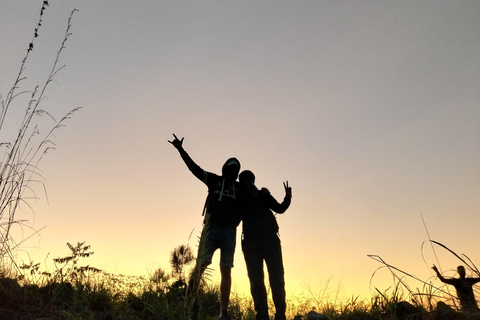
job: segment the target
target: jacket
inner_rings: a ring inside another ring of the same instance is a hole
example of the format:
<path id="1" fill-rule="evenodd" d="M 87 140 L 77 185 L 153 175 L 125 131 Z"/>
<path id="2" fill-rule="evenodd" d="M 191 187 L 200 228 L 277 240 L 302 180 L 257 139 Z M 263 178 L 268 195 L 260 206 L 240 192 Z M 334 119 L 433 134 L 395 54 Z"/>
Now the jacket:
<path id="1" fill-rule="evenodd" d="M 291 204 L 291 197 L 285 197 L 282 203 L 278 203 L 276 199 L 270 194 L 260 191 L 256 187 L 252 187 L 255 188 L 246 194 L 242 195 L 241 200 L 240 212 L 243 228 L 243 239 L 260 240 L 270 238 L 276 236 L 279 230 L 279 227 L 273 212 L 281 214 L 285 212 Z"/>
<path id="2" fill-rule="evenodd" d="M 182 158 L 191 172 L 208 187 L 208 194 L 203 212 L 205 216 L 204 223 L 208 223 L 212 226 L 223 227 L 232 227 L 236 228 L 239 225 L 240 221 L 238 206 L 239 184 L 235 181 L 230 181 L 221 176 L 204 170 L 194 162 L 184 149 L 179 150 L 179 151 Z M 230 161 L 239 161 L 234 158 L 229 158 L 224 166 Z"/>

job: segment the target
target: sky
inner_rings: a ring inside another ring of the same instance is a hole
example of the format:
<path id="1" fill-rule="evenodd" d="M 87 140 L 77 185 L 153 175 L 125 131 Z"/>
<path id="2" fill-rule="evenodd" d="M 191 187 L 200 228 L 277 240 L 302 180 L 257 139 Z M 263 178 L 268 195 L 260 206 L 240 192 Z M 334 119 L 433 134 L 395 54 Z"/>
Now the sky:
<path id="1" fill-rule="evenodd" d="M 20 259 L 44 263 L 69 253 L 66 243 L 87 242 L 95 253 L 85 263 L 111 272 L 132 275 L 149 275 L 159 268 L 170 270 L 169 254 L 177 245 L 188 244 L 195 250 L 202 223 L 201 213 L 208 189 L 187 170 L 177 151 L 168 143 L 173 133 L 184 138 L 184 148 L 203 169 L 219 174 L 224 160 L 235 155 L 243 167 L 255 173 L 257 187 L 267 187 L 278 201 L 284 198 L 283 182 L 288 180 L 293 190 L 292 206 L 282 215 L 278 215 L 285 268 L 287 295 L 328 293 L 342 297 L 370 297 L 376 288 L 383 292 L 395 284 L 391 273 L 368 255 L 377 255 L 388 263 L 424 281 L 434 281 L 431 266 L 435 264 L 450 277 L 460 262 L 439 247 L 428 244 L 430 238 L 468 256 L 479 267 L 480 243 L 480 2 L 476 1 L 122 1 L 50 0 L 33 50 L 27 62 L 22 90 L 30 91 L 46 79 L 60 47 L 71 11 L 77 9 L 71 21 L 71 33 L 59 62 L 64 66 L 49 87 L 43 105 L 57 120 L 74 108 L 81 107 L 55 135 L 55 150 L 48 153 L 40 165 L 47 193 L 37 192 L 38 199 L 30 203 L 34 211 L 22 210 L 17 215 L 40 233 L 34 234 L 26 227 L 18 237 L 29 237 L 18 254 Z M 38 21 L 42 1 L 0 1 L 0 93 L 3 99 L 12 85 Z M 239 241 L 233 271 L 233 291 L 248 294 L 248 279 Z M 5 131 L 14 132 L 25 104 L 20 98 Z M 214 254 L 212 283 L 218 282 L 219 253 Z M 413 289 L 424 284 L 406 276 Z"/>

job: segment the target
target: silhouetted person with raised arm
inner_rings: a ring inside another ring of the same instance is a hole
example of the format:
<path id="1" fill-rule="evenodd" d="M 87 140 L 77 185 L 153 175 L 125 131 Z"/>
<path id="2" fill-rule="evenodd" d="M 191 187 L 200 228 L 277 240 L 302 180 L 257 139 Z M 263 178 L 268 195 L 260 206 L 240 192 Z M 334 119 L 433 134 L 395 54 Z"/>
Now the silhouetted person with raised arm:
<path id="1" fill-rule="evenodd" d="M 462 313 L 468 316 L 474 316 L 480 317 L 480 311 L 475 298 L 473 290 L 473 285 L 480 282 L 480 277 L 473 278 L 466 277 L 465 267 L 461 266 L 457 266 L 457 271 L 459 275 L 459 278 L 444 278 L 440 273 L 435 265 L 431 268 L 434 270 L 440 280 L 444 283 L 449 284 L 455 287 L 457 294 L 457 296 L 460 302 Z"/>
<path id="2" fill-rule="evenodd" d="M 255 175 L 250 171 L 244 170 L 239 177 L 241 192 L 241 213 L 243 229 L 242 238 L 242 248 L 247 268 L 248 275 L 250 282 L 250 288 L 256 313 L 256 320 L 269 320 L 268 312 L 267 293 L 264 281 L 264 271 L 263 266 L 265 261 L 268 271 L 269 281 L 272 292 L 272 296 L 275 307 L 275 320 L 286 320 L 286 300 L 283 260 L 280 239 L 278 235 L 279 227 L 272 211 L 282 214 L 287 210 L 291 202 L 292 190 L 288 185 L 288 181 L 284 183 L 285 197 L 282 203 L 278 203 L 270 193 L 259 191 L 255 185 Z"/>
<path id="3" fill-rule="evenodd" d="M 180 141 L 174 133 L 174 139 L 170 142 L 179 152 L 181 157 L 192 174 L 208 186 L 208 194 L 204 210 L 204 228 L 200 242 L 204 244 L 199 247 L 196 264 L 187 288 L 187 293 L 196 294 L 201 277 L 208 265 L 211 264 L 213 255 L 216 250 L 220 248 L 220 268 L 221 274 L 220 295 L 220 320 L 230 320 L 227 312 L 231 287 L 231 269 L 233 265 L 234 254 L 236 242 L 236 228 L 240 221 L 238 210 L 238 203 L 237 198 L 239 194 L 239 185 L 236 181 L 240 168 L 240 162 L 235 158 L 231 158 L 226 161 L 222 168 L 222 176 L 204 170 L 194 162 L 184 149 L 183 144 L 184 137 Z"/>

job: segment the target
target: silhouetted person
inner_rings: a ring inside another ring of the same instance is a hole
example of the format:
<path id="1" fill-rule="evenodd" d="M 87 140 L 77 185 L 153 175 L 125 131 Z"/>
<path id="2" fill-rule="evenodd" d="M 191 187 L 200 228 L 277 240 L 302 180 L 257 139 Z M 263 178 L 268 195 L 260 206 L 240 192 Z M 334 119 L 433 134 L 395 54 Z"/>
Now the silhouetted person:
<path id="1" fill-rule="evenodd" d="M 255 185 L 255 175 L 250 171 L 246 170 L 239 175 L 241 192 L 241 215 L 243 224 L 242 247 L 247 268 L 251 292 L 256 313 L 256 320 L 269 320 L 267 298 L 267 293 L 264 281 L 264 273 L 263 264 L 266 263 L 276 313 L 275 320 L 286 320 L 286 301 L 283 260 L 280 239 L 278 235 L 279 228 L 272 210 L 277 213 L 284 213 L 288 208 L 291 202 L 292 192 L 288 182 L 284 183 L 285 197 L 280 205 L 269 192 L 259 191 Z"/>
<path id="2" fill-rule="evenodd" d="M 457 266 L 457 271 L 459 275 L 459 278 L 444 278 L 440 273 L 435 265 L 431 268 L 434 270 L 440 280 L 444 283 L 452 285 L 455 287 L 459 301 L 460 301 L 462 313 L 469 316 L 474 315 L 480 315 L 480 311 L 475 298 L 473 290 L 473 285 L 480 282 L 480 277 L 476 278 L 470 278 L 466 277 L 465 267 L 461 266 Z"/>
<path id="3" fill-rule="evenodd" d="M 200 242 L 205 244 L 199 247 L 199 251 L 197 257 L 197 262 L 187 288 L 188 292 L 195 294 L 198 288 L 201 277 L 207 267 L 212 261 L 212 256 L 217 249 L 220 249 L 220 265 L 221 277 L 220 292 L 221 296 L 220 301 L 221 309 L 220 320 L 229 320 L 227 312 L 231 287 L 231 269 L 233 265 L 234 254 L 236 242 L 236 228 L 240 221 L 238 210 L 238 203 L 237 199 L 239 192 L 239 185 L 236 181 L 240 168 L 240 162 L 235 158 L 231 158 L 226 161 L 222 168 L 222 176 L 204 170 L 195 163 L 183 148 L 183 137 L 180 141 L 174 133 L 174 140 L 169 142 L 178 150 L 182 158 L 190 171 L 208 187 L 208 195 L 204 210 L 204 228 Z"/>

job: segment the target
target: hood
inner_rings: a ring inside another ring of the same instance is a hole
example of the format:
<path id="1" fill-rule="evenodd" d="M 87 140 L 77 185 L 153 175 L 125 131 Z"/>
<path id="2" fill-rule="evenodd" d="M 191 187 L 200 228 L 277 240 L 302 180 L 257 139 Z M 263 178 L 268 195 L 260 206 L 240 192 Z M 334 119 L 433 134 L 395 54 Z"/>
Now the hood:
<path id="1" fill-rule="evenodd" d="M 233 157 L 228 159 L 225 163 L 222 168 L 222 176 L 227 179 L 230 180 L 235 181 L 237 178 L 240 171 L 240 162 L 235 158 Z"/>

